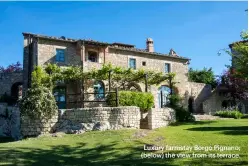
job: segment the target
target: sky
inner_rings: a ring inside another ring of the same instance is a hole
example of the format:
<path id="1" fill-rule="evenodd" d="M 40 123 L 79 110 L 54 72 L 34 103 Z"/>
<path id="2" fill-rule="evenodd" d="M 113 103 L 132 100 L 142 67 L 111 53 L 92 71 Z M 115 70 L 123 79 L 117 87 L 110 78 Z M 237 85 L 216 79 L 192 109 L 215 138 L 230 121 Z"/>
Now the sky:
<path id="1" fill-rule="evenodd" d="M 218 53 L 220 49 L 228 48 L 230 43 L 240 40 L 240 31 L 248 29 L 248 13 L 244 10 L 248 8 L 247 2 L 218 2 L 0 2 L 0 66 L 6 66 L 18 61 L 23 62 L 23 39 L 22 32 L 28 32 L 58 37 L 63 36 L 70 38 L 80 39 L 90 39 L 107 42 L 118 42 L 130 44 L 134 44 L 137 48 L 146 48 L 146 38 L 151 37 L 154 41 L 155 52 L 168 53 L 172 47 L 178 55 L 190 58 L 190 67 L 197 69 L 208 68 L 212 67 L 216 75 L 220 74 L 226 69 L 225 65 L 231 63 L 229 55 L 223 53 L 218 57 Z"/>

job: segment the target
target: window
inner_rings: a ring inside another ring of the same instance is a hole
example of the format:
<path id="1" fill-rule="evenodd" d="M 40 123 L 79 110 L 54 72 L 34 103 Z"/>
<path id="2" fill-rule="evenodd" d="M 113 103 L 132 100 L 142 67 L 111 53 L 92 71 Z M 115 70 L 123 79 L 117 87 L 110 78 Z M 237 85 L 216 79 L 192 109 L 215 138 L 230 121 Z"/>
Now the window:
<path id="1" fill-rule="evenodd" d="M 98 62 L 98 58 L 97 60 L 98 56 L 98 53 L 93 51 L 88 51 L 88 61 L 91 62 Z"/>
<path id="2" fill-rule="evenodd" d="M 136 69 L 136 59 L 132 58 L 130 58 L 129 61 L 129 68 Z"/>
<path id="3" fill-rule="evenodd" d="M 170 87 L 166 86 L 167 85 L 163 85 L 157 90 L 159 90 L 158 93 L 158 100 L 160 108 L 162 108 L 169 104 L 170 102 L 169 98 L 171 91 Z M 172 89 L 172 94 L 174 94 L 174 92 Z"/>
<path id="4" fill-rule="evenodd" d="M 169 63 L 165 63 L 165 67 L 164 72 L 167 73 L 171 72 L 170 65 Z"/>
<path id="5" fill-rule="evenodd" d="M 142 63 L 142 66 L 146 66 L 146 62 L 144 60 Z"/>
<path id="6" fill-rule="evenodd" d="M 101 99 L 105 97 L 104 92 L 104 83 L 101 81 L 96 81 L 94 84 L 94 91 L 95 95 L 94 93 L 95 99 Z"/>
<path id="7" fill-rule="evenodd" d="M 65 50 L 63 49 L 56 49 L 56 62 L 64 62 L 65 60 Z"/>

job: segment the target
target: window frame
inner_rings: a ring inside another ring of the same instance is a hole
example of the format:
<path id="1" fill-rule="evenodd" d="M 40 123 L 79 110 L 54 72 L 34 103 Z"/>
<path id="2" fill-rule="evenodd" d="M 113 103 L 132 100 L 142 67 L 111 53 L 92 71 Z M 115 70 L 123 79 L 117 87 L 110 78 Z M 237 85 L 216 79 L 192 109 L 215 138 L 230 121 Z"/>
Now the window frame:
<path id="1" fill-rule="evenodd" d="M 97 51 L 92 50 L 88 50 L 87 53 L 87 62 L 99 63 L 97 62 L 99 62 L 99 58 L 98 60 L 99 56 L 99 55 Z M 96 61 L 92 61 L 89 59 L 90 57 L 89 51 L 91 53 L 95 53 L 96 55 Z"/>
<path id="2" fill-rule="evenodd" d="M 65 49 L 61 48 L 56 48 L 56 52 L 55 61 L 58 62 L 65 62 Z"/>
<path id="3" fill-rule="evenodd" d="M 165 62 L 164 65 L 164 73 L 168 74 L 168 73 L 172 72 L 171 65 L 171 63 L 167 62 Z M 168 72 L 166 72 L 166 65 L 168 65 Z"/>
<path id="4" fill-rule="evenodd" d="M 137 62 L 136 58 L 131 57 L 129 58 L 128 67 L 134 70 L 138 69 L 137 68 Z M 130 61 L 133 60 L 134 60 L 135 64 L 135 68 L 132 68 L 130 65 Z"/>

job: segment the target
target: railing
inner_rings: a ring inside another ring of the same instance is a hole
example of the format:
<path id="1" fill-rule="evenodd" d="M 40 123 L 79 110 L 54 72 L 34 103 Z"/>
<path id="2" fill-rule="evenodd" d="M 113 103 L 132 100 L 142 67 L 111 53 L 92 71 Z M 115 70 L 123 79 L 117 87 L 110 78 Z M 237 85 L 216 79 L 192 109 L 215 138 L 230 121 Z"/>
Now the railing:
<path id="1" fill-rule="evenodd" d="M 106 101 L 106 95 L 114 93 L 115 95 L 115 99 L 113 100 L 109 100 L 111 101 L 115 101 L 115 104 L 117 108 L 119 105 L 118 90 L 116 87 L 115 91 L 111 91 L 103 93 L 87 93 L 83 92 L 85 93 L 68 94 L 66 95 L 68 100 L 71 96 L 72 97 L 75 99 L 72 101 L 68 101 L 65 103 L 72 104 L 73 104 L 73 106 L 84 108 L 85 107 L 85 103 L 94 103 L 92 102 L 101 103 L 105 103 Z M 94 98 L 94 100 L 89 100 L 89 98 L 85 99 L 85 96 L 88 95 L 101 95 L 99 94 L 104 94 L 104 98 Z"/>

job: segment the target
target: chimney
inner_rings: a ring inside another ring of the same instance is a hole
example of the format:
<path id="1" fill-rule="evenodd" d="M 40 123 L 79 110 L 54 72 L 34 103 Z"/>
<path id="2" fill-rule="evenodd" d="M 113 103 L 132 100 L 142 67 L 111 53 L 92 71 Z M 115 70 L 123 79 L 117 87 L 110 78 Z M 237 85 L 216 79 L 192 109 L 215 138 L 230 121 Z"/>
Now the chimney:
<path id="1" fill-rule="evenodd" d="M 154 52 L 154 43 L 152 38 L 147 38 L 146 43 L 148 53 L 149 52 Z"/>
<path id="2" fill-rule="evenodd" d="M 169 54 L 171 56 L 178 56 L 175 51 L 171 48 Z"/>

